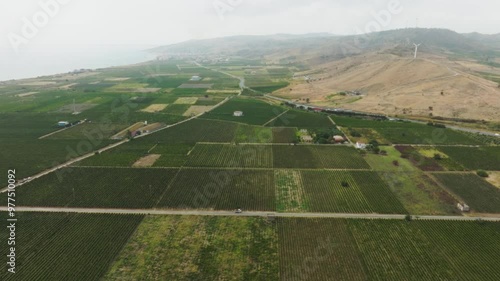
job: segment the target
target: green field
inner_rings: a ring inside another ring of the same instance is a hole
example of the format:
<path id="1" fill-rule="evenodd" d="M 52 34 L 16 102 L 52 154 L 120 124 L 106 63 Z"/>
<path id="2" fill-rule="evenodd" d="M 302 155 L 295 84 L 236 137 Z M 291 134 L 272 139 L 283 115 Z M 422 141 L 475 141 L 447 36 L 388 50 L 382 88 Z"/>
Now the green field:
<path id="1" fill-rule="evenodd" d="M 273 143 L 293 143 L 298 141 L 297 135 L 297 131 L 295 128 L 275 127 L 272 130 L 273 139 Z"/>
<path id="2" fill-rule="evenodd" d="M 280 281 L 325 280 L 346 280 L 496 280 L 500 278 L 500 271 L 497 264 L 500 259 L 500 244 L 496 242 L 500 237 L 500 223 L 490 223 L 435 221 L 418 221 L 408 222 L 388 220 L 347 220 L 325 219 L 284 219 L 278 219 L 280 270 Z"/>
<path id="3" fill-rule="evenodd" d="M 460 132 L 454 130 L 431 127 L 431 126 L 422 125 L 420 128 L 404 127 L 398 128 L 377 128 L 376 130 L 386 139 L 395 144 L 430 144 L 439 145 L 448 144 L 478 145 L 482 143 Z"/>
<path id="4" fill-rule="evenodd" d="M 232 210 L 239 208 L 246 210 L 263 211 L 274 211 L 276 206 L 275 199 L 274 180 L 273 171 L 269 170 L 232 170 L 228 169 L 224 170 L 212 169 L 182 169 L 163 196 L 157 207 L 162 208 L 197 209 Z"/>
<path id="5" fill-rule="evenodd" d="M 26 184 L 18 189 L 16 196 L 23 206 L 77 207 L 100 208 L 152 208 L 164 192 L 168 185 L 178 171 L 174 169 L 142 169 L 120 168 L 65 168 Z M 1 197 L 7 202 L 5 192 Z"/>
<path id="6" fill-rule="evenodd" d="M 279 117 L 272 122 L 266 125 L 272 127 L 287 127 L 310 128 L 325 128 L 334 127 L 333 123 L 329 120 L 327 115 L 319 113 L 315 113 L 296 110 L 289 110 L 284 114 Z"/>
<path id="7" fill-rule="evenodd" d="M 438 147 L 438 149 L 460 164 L 468 169 L 473 170 L 477 170 L 481 169 L 485 170 L 500 171 L 500 147 L 496 146 L 492 146 L 490 147 L 481 147 L 477 148 L 473 147 Z"/>
<path id="8" fill-rule="evenodd" d="M 153 154 L 161 155 L 159 159 L 154 163 L 153 167 L 179 167 L 183 166 L 187 159 L 189 151 L 192 149 L 193 145 L 187 144 L 176 144 L 152 143 L 144 141 L 134 140 L 133 141 L 126 143 L 115 148 L 75 163 L 74 166 L 93 167 L 132 167 L 134 163 L 143 157 Z"/>
<path id="9" fill-rule="evenodd" d="M 0 280 L 76 280 L 88 281 L 101 279 L 142 220 L 143 216 L 124 215 L 64 214 L 60 213 L 17 213 L 18 223 L 16 230 L 16 274 L 9 273 L 5 267 L 0 274 Z M 7 247 L 4 247 L 2 258 L 4 266 L 7 261 Z M 1 231 L 1 241 L 7 241 L 7 231 Z M 1 212 L 2 221 L 6 219 L 7 212 Z"/>
<path id="10" fill-rule="evenodd" d="M 297 170 L 274 170 L 274 178 L 276 194 L 276 200 L 277 204 L 276 209 L 279 212 L 305 212 L 309 210 L 309 203 L 306 198 L 304 194 L 304 189 L 302 177 L 302 173 Z"/>
<path id="11" fill-rule="evenodd" d="M 246 86 L 256 91 L 264 94 L 271 93 L 282 88 L 286 87 L 290 84 L 284 79 L 277 81 L 274 78 L 272 81 L 271 77 L 277 78 L 276 77 L 284 78 L 288 77 L 284 74 L 275 73 L 271 75 L 267 74 L 260 75 L 245 75 L 245 80 Z"/>
<path id="12" fill-rule="evenodd" d="M 198 142 L 220 142 L 229 143 L 233 141 L 238 127 L 238 124 L 230 122 L 219 121 L 198 119 L 194 119 L 176 126 L 172 127 L 142 138 L 133 141 L 139 143 L 143 142 L 150 143 L 183 144 L 181 143 L 190 144 L 194 144 Z"/>
<path id="13" fill-rule="evenodd" d="M 112 141 L 94 135 L 90 138 L 83 137 L 72 139 L 37 139 L 40 137 L 60 129 L 56 127 L 58 120 L 66 120 L 67 116 L 63 114 L 29 113 L 9 113 L 0 115 L 0 145 L 1 149 L 0 154 L 2 161 L 0 161 L 0 169 L 5 171 L 8 169 L 16 169 L 18 179 L 27 177 L 64 162 L 112 143 Z M 6 181 L 4 174 L 1 174 L 0 180 Z"/>
<path id="14" fill-rule="evenodd" d="M 300 145 L 296 146 L 284 145 L 273 145 L 273 152 L 274 168 L 292 168 L 315 169 L 325 168 L 326 169 L 369 169 L 370 167 L 357 151 L 354 148 L 345 146 L 320 146 Z"/>
<path id="15" fill-rule="evenodd" d="M 437 173 L 432 175 L 447 188 L 457 195 L 476 212 L 487 213 L 500 213 L 500 190 L 483 179 L 474 174 L 455 174 Z"/>
<path id="16" fill-rule="evenodd" d="M 278 240 L 274 225 L 261 218 L 202 217 L 184 216 L 147 216 L 120 254 L 103 280 L 263 280 L 278 280 L 279 270 L 277 255 Z"/>
<path id="17" fill-rule="evenodd" d="M 392 192 L 393 192 L 408 212 L 412 214 L 433 215 L 454 215 L 458 214 L 456 207 L 456 200 L 447 192 L 438 185 L 428 176 L 418 168 L 408 159 L 402 158 L 400 152 L 395 148 L 391 146 L 381 146 L 381 150 L 387 151 L 385 155 L 379 154 L 369 154 L 365 155 L 365 159 L 387 184 Z"/>
<path id="18" fill-rule="evenodd" d="M 347 222 L 343 220 L 309 219 L 299 219 L 279 218 L 278 223 L 279 245 L 280 281 L 307 281 L 342 280 L 368 280 L 365 271 L 362 258 L 358 253 L 357 246 L 348 228 Z"/>
<path id="19" fill-rule="evenodd" d="M 221 106 L 203 116 L 202 118 L 231 121 L 254 125 L 263 125 L 272 119 L 275 118 L 285 111 L 285 109 L 281 107 L 272 105 L 261 100 L 241 98 L 234 98 Z M 242 111 L 245 116 L 237 117 L 233 116 L 235 111 Z"/>
<path id="20" fill-rule="evenodd" d="M 273 131 L 269 128 L 262 127 L 258 126 L 253 126 L 242 124 L 238 124 L 238 128 L 235 135 L 234 142 L 237 143 L 269 143 L 273 142 Z"/>
<path id="21" fill-rule="evenodd" d="M 368 171 L 353 171 L 349 172 L 339 171 L 301 171 L 305 200 L 307 204 L 309 211 L 314 212 L 349 213 L 388 213 L 403 214 L 407 212 L 403 206 L 392 192 L 384 181 L 379 177 L 377 173 Z"/>
<path id="22" fill-rule="evenodd" d="M 272 168 L 273 163 L 272 146 L 266 145 L 233 145 L 211 144 L 197 144 L 189 156 L 186 166 L 197 167 L 225 167 L 258 168 Z"/>
<path id="23" fill-rule="evenodd" d="M 447 145 L 452 144 L 475 145 L 483 144 L 481 142 L 464 133 L 450 129 L 439 128 L 422 124 L 398 121 L 378 120 L 374 120 L 352 117 L 339 116 L 333 115 L 332 118 L 337 125 L 347 128 L 360 128 L 373 129 L 382 136 L 383 140 L 395 144 L 426 144 Z"/>

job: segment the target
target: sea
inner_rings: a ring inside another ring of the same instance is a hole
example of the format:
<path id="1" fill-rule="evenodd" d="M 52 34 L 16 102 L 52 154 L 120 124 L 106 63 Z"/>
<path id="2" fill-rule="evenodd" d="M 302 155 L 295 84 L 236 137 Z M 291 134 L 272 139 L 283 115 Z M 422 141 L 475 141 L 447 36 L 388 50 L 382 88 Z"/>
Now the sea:
<path id="1" fill-rule="evenodd" d="M 140 45 L 91 45 L 89 46 L 59 46 L 28 49 L 15 53 L 12 49 L 4 47 L 0 49 L 0 81 L 4 81 L 16 79 L 31 78 L 41 76 L 65 73 L 78 69 L 92 69 L 133 64 L 148 61 L 154 59 L 155 55 L 146 50 L 156 46 Z"/>

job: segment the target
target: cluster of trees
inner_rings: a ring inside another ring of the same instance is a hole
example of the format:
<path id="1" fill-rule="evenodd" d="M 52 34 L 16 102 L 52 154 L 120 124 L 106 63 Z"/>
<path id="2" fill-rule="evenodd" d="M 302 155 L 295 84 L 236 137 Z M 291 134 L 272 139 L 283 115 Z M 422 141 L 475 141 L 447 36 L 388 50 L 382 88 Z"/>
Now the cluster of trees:
<path id="1" fill-rule="evenodd" d="M 310 129 L 309 132 L 313 136 L 313 140 L 315 143 L 322 144 L 328 144 L 335 143 L 335 140 L 332 138 L 335 136 L 341 136 L 345 137 L 341 131 L 335 128 L 331 128 L 325 129 L 327 128 L 323 128 L 321 129 Z"/>

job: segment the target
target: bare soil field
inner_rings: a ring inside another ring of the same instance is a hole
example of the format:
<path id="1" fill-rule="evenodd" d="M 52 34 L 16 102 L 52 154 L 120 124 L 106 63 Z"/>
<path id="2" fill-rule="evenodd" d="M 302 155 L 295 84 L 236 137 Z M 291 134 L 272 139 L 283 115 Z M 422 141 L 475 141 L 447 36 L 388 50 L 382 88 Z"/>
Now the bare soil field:
<path id="1" fill-rule="evenodd" d="M 19 97 L 26 97 L 34 95 L 38 93 L 39 92 L 30 92 L 26 93 L 16 95 Z"/>
<path id="2" fill-rule="evenodd" d="M 162 89 L 160 88 L 138 88 L 136 91 L 140 93 L 153 93 L 157 92 Z"/>
<path id="3" fill-rule="evenodd" d="M 59 89 L 65 89 L 65 90 L 69 89 L 74 86 L 79 84 L 77 83 L 70 83 L 72 84 L 63 85 L 65 86 L 60 86 Z"/>
<path id="4" fill-rule="evenodd" d="M 116 82 L 115 81 L 119 82 L 128 80 L 131 78 L 127 77 L 117 77 L 115 78 L 108 78 L 104 80 L 107 81 L 112 81 Z"/>
<path id="5" fill-rule="evenodd" d="M 163 110 L 169 105 L 167 104 L 151 104 L 151 105 L 141 110 L 143 112 L 153 113 L 162 111 Z"/>
<path id="6" fill-rule="evenodd" d="M 489 177 L 485 179 L 496 187 L 500 188 L 500 172 L 496 171 L 494 172 L 489 172 Z"/>
<path id="7" fill-rule="evenodd" d="M 120 139 L 125 138 L 128 132 L 132 132 L 137 130 L 145 126 L 143 122 L 138 122 L 133 125 L 123 130 L 111 137 L 111 139 Z"/>
<path id="8" fill-rule="evenodd" d="M 208 111 L 212 109 L 214 107 L 212 106 L 197 106 L 193 105 L 182 115 L 185 116 L 191 116 L 200 114 Z"/>
<path id="9" fill-rule="evenodd" d="M 141 158 L 135 162 L 132 166 L 132 167 L 137 168 L 143 168 L 152 167 L 157 160 L 161 157 L 161 154 L 151 154 Z"/>
<path id="10" fill-rule="evenodd" d="M 197 102 L 198 98 L 194 97 L 180 97 L 182 98 L 178 98 L 174 103 L 175 104 L 195 104 Z"/>
<path id="11" fill-rule="evenodd" d="M 159 123 L 154 123 L 149 125 L 148 125 L 141 128 L 141 131 L 150 131 L 148 132 L 154 131 L 164 126 L 165 126 L 165 124 Z"/>
<path id="12" fill-rule="evenodd" d="M 178 87 L 178 88 L 191 89 L 204 89 L 204 88 L 208 89 L 212 87 L 214 85 L 212 84 L 183 84 Z"/>

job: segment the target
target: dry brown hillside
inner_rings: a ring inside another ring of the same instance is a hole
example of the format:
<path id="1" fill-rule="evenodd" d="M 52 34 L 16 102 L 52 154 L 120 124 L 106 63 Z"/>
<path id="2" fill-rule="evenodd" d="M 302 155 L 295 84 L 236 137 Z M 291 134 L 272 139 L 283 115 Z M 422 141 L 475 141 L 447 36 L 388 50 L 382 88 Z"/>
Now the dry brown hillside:
<path id="1" fill-rule="evenodd" d="M 301 73 L 296 73 L 296 80 L 289 88 L 279 91 L 276 95 L 293 99 L 310 98 L 311 103 L 386 114 L 399 115 L 403 114 L 425 116 L 437 116 L 472 119 L 500 120 L 500 89 L 496 83 L 472 74 L 480 70 L 481 66 L 472 62 L 464 61 L 453 62 L 442 57 L 422 54 L 419 59 L 405 58 L 389 54 L 370 53 L 323 64 L 319 64 L 313 67 L 315 74 Z M 361 92 L 362 96 L 347 95 L 343 96 L 336 93 L 356 90 Z M 306 75 L 312 80 L 308 83 L 304 81 Z M 491 72 L 499 71 L 485 66 Z"/>

